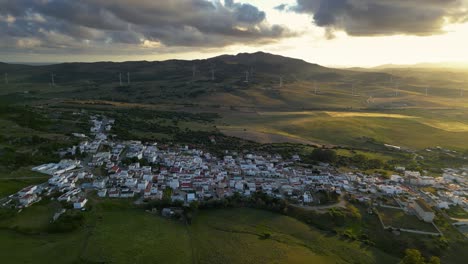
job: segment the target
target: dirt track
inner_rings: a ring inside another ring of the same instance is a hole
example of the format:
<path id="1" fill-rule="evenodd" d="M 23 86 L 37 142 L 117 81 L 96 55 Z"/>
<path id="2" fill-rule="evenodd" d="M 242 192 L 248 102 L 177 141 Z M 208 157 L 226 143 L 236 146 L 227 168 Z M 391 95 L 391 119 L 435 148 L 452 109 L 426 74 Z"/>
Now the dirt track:
<path id="1" fill-rule="evenodd" d="M 222 129 L 221 132 L 226 135 L 245 139 L 265 144 L 268 143 L 296 143 L 316 146 L 320 146 L 317 143 L 310 141 L 304 139 L 275 134 L 263 132 L 255 131 L 246 131 L 238 129 Z"/>

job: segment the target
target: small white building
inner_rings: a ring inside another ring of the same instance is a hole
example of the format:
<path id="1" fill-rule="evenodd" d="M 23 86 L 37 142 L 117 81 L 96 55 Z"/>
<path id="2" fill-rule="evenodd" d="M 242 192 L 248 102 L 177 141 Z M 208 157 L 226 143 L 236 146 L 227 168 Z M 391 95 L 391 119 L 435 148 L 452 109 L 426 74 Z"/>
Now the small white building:
<path id="1" fill-rule="evenodd" d="M 149 183 L 147 180 L 143 180 L 139 182 L 137 186 L 138 190 L 141 191 L 146 189 Z"/>
<path id="2" fill-rule="evenodd" d="M 125 187 L 126 186 L 130 188 L 135 187 L 137 185 L 138 181 L 137 179 L 129 178 L 131 179 L 126 179 L 125 183 Z"/>
<path id="3" fill-rule="evenodd" d="M 106 197 L 107 193 L 107 189 L 101 189 L 100 191 L 99 189 L 98 196 L 102 198 L 105 197 Z"/>
<path id="4" fill-rule="evenodd" d="M 105 187 L 106 186 L 106 182 L 108 182 L 104 179 L 100 180 L 97 180 L 93 181 L 93 187 L 96 188 L 101 189 Z"/>
<path id="5" fill-rule="evenodd" d="M 187 202 L 189 202 L 189 203 L 196 200 L 196 198 L 195 193 L 187 193 Z"/>
<path id="6" fill-rule="evenodd" d="M 421 199 L 418 199 L 413 201 L 411 206 L 412 206 L 416 213 L 418 217 L 422 220 L 426 222 L 432 222 L 435 216 L 435 214 L 433 210 L 429 207 L 429 205 Z"/>
<path id="7" fill-rule="evenodd" d="M 31 186 L 29 186 L 24 188 L 18 192 L 18 195 L 21 197 L 26 196 L 24 195 L 32 194 L 37 190 L 37 186 L 35 185 Z"/>
<path id="8" fill-rule="evenodd" d="M 74 205 L 74 209 L 80 209 L 84 208 L 88 200 L 86 198 L 83 197 L 79 198 L 75 203 L 74 201 L 73 207 Z"/>
<path id="9" fill-rule="evenodd" d="M 304 203 L 309 203 L 313 202 L 313 198 L 310 193 L 311 192 L 305 192 L 303 195 L 303 199 Z"/>
<path id="10" fill-rule="evenodd" d="M 19 199 L 20 204 L 24 206 L 28 206 L 35 201 L 36 201 L 37 197 L 37 195 L 35 194 L 27 194 L 23 196 Z"/>

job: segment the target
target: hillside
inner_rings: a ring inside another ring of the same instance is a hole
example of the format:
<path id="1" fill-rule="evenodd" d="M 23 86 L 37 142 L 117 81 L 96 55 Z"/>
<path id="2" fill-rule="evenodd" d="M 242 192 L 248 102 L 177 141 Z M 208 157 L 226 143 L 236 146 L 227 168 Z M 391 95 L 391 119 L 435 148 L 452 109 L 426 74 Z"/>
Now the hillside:
<path id="1" fill-rule="evenodd" d="M 27 91 L 40 98 L 58 98 L 99 99 L 140 103 L 158 103 L 166 101 L 182 103 L 193 103 L 194 98 L 199 103 L 243 106 L 301 108 L 388 108 L 413 106 L 426 107 L 465 106 L 454 100 L 459 99 L 460 89 L 466 89 L 468 81 L 464 76 L 441 72 L 436 74 L 438 80 L 434 80 L 434 71 L 430 74 L 408 73 L 403 70 L 381 71 L 346 70 L 329 68 L 299 60 L 261 52 L 250 54 L 224 55 L 204 60 L 185 61 L 181 60 L 172 60 L 157 62 L 140 61 L 116 63 L 112 62 L 80 63 L 67 63 L 51 65 L 35 66 L 12 64 L 0 64 L 0 72 L 8 74 L 9 84 L 3 83 L 0 92 L 4 94 Z M 431 83 L 430 97 L 423 97 L 427 83 Z M 55 86 L 51 85 L 53 73 Z M 122 78 L 122 85 L 118 84 Z"/>
<path id="2" fill-rule="evenodd" d="M 1 93 L 22 92 L 26 89 L 30 92 L 34 92 L 42 97 L 58 97 L 67 98 L 71 97 L 88 98 L 99 97 L 124 101 L 141 102 L 153 102 L 168 99 L 191 100 L 201 95 L 213 95 L 217 98 L 221 95 L 236 94 L 237 90 L 247 91 L 263 88 L 267 89 L 278 88 L 281 76 L 285 86 L 314 82 L 325 83 L 345 83 L 354 80 L 358 82 L 383 82 L 391 78 L 386 73 L 369 73 L 355 72 L 328 68 L 298 60 L 270 54 L 259 52 L 251 54 L 225 55 L 204 60 L 187 61 L 179 60 L 171 60 L 159 62 L 149 62 L 145 61 L 116 63 L 112 62 L 82 63 L 67 63 L 51 65 L 37 66 L 10 64 L 0 64 L 0 72 L 8 73 L 9 84 L 2 86 Z M 55 87 L 51 86 L 52 73 L 54 77 Z M 120 74 L 124 85 L 119 86 Z M 248 82 L 245 81 L 248 73 Z M 131 84 L 128 86 L 128 78 Z"/>
<path id="3" fill-rule="evenodd" d="M 328 68 L 301 60 L 260 52 L 250 54 L 224 55 L 208 59 L 191 61 L 173 60 L 154 62 L 143 61 L 125 62 L 68 63 L 37 66 L 10 64 L 0 64 L 0 72 L 8 73 L 8 84 L 1 83 L 0 95 L 15 100 L 49 104 L 66 101 L 81 101 L 98 100 L 109 103 L 130 103 L 134 106 L 166 108 L 176 110 L 191 107 L 190 111 L 217 112 L 224 118 L 218 126 L 224 133 L 264 142 L 286 141 L 361 146 L 369 137 L 381 143 L 387 143 L 420 149 L 436 145 L 459 148 L 468 147 L 463 139 L 468 137 L 468 122 L 466 112 L 468 105 L 468 75 L 464 72 L 457 72 L 440 69 L 355 69 L 349 70 Z M 352 112 L 347 115 L 329 115 L 329 111 Z M 407 118 L 393 118 L 392 114 L 403 115 Z M 355 111 L 365 112 L 356 116 Z M 55 86 L 51 84 L 53 74 Z"/>

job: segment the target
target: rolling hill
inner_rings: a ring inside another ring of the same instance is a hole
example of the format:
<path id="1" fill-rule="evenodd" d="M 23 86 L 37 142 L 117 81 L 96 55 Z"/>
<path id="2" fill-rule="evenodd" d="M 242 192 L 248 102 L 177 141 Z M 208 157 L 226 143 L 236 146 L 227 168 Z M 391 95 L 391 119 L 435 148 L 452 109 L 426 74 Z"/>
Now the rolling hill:
<path id="1" fill-rule="evenodd" d="M 0 72 L 7 73 L 9 82 L 1 84 L 0 95 L 34 102 L 47 103 L 65 101 L 85 101 L 94 100 L 130 103 L 134 106 L 149 107 L 153 106 L 174 108 L 191 106 L 190 111 L 218 112 L 224 117 L 218 127 L 226 133 L 251 139 L 263 135 L 269 138 L 289 139 L 293 142 L 313 142 L 356 146 L 362 144 L 362 138 L 371 138 L 383 143 L 389 143 L 418 149 L 437 145 L 459 148 L 468 147 L 462 138 L 468 138 L 468 120 L 466 112 L 468 105 L 468 76 L 465 72 L 431 69 L 333 69 L 304 61 L 261 52 L 249 54 L 225 55 L 207 59 L 190 61 L 174 60 L 154 62 L 143 61 L 123 62 L 69 63 L 35 66 L 0 63 Z M 376 116 L 367 114 L 361 115 L 329 116 L 326 111 L 377 113 L 382 115 Z M 403 119 L 391 118 L 392 114 L 400 114 L 412 117 Z M 261 115 L 264 111 L 281 114 Z M 313 113 L 293 114 L 304 111 Z M 51 83 L 53 74 L 55 85 Z M 247 129 L 247 133 L 238 133 Z"/>

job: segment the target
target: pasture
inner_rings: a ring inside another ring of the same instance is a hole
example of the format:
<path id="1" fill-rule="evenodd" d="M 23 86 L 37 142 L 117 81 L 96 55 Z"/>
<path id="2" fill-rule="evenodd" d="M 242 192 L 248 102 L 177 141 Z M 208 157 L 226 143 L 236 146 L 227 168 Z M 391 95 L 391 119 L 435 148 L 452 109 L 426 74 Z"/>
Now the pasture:
<path id="1" fill-rule="evenodd" d="M 66 233 L 51 234 L 46 232 L 48 224 L 56 208 L 56 204 L 44 201 L 14 215 L 2 214 L 0 238 L 4 259 L 9 263 L 94 263 L 98 262 L 115 263 L 146 263 L 155 261 L 165 263 L 301 263 L 308 262 L 323 263 L 396 263 L 397 259 L 373 248 L 363 246 L 359 243 L 340 239 L 323 233 L 292 218 L 268 212 L 251 209 L 225 209 L 200 211 L 191 226 L 187 226 L 180 222 L 167 219 L 136 209 L 128 202 L 116 200 L 91 200 L 91 210 L 84 212 L 85 224 L 77 230 Z"/>
<path id="2" fill-rule="evenodd" d="M 419 110 L 413 111 L 409 109 L 405 110 L 365 111 L 316 111 L 268 112 L 264 111 L 256 113 L 234 112 L 225 114 L 219 127 L 224 133 L 250 139 L 259 138 L 252 135 L 266 135 L 260 139 L 264 143 L 268 142 L 273 143 L 277 140 L 271 135 L 275 135 L 290 138 L 292 142 L 296 141 L 311 142 L 321 144 L 341 145 L 355 147 L 365 147 L 365 141 L 371 139 L 381 145 L 385 143 L 418 150 L 430 147 L 440 146 L 460 150 L 468 149 L 468 113 L 463 110 L 437 110 L 425 111 Z"/>

